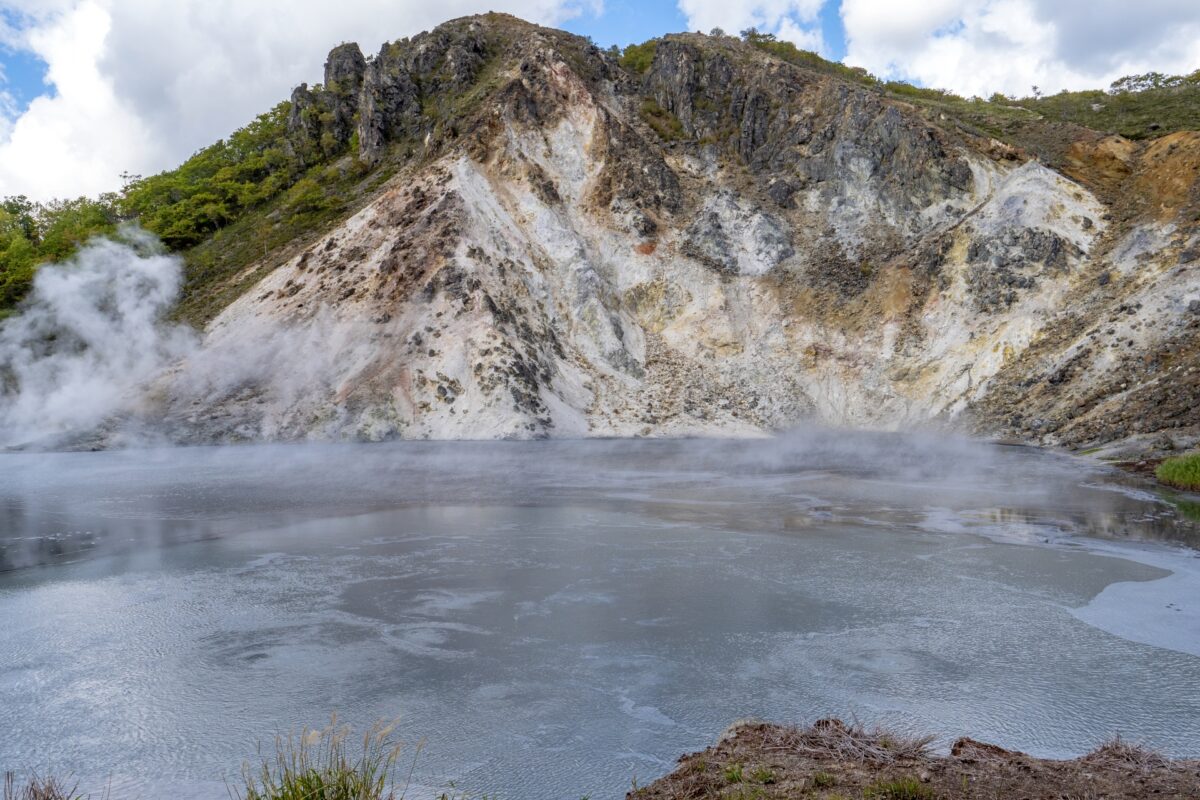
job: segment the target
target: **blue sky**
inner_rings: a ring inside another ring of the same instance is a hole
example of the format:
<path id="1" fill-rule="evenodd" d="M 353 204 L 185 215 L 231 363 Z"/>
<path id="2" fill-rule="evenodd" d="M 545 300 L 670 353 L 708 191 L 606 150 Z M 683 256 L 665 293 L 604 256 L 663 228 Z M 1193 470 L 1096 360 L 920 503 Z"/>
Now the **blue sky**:
<path id="1" fill-rule="evenodd" d="M 671 0 L 605 0 L 603 11 L 598 15 L 586 12 L 564 24 L 565 29 L 578 34 L 590 36 L 599 45 L 606 47 L 615 44 L 620 47 L 633 43 L 638 43 L 665 33 L 689 30 L 687 20 L 677 4 Z M 825 2 L 820 13 L 820 26 L 828 49 L 824 55 L 840 61 L 845 55 L 844 33 L 837 2 Z"/>
<path id="2" fill-rule="evenodd" d="M 47 66 L 43 61 L 28 52 L 16 51 L 10 48 L 0 51 L 0 62 L 3 66 L 5 80 L 3 87 L 13 98 L 18 112 L 23 111 L 34 98 L 42 94 L 52 93 L 53 89 L 44 82 Z"/>
<path id="3" fill-rule="evenodd" d="M 0 36 L 0 92 L 5 92 L 15 104 L 15 111 L 19 112 L 24 110 L 32 99 L 51 90 L 44 82 L 47 66 L 40 58 L 28 51 L 18 49 L 13 46 L 3 44 L 4 39 Z M 18 30 L 22 27 L 20 18 L 14 12 L 0 8 L 0 34 L 6 29 Z"/>

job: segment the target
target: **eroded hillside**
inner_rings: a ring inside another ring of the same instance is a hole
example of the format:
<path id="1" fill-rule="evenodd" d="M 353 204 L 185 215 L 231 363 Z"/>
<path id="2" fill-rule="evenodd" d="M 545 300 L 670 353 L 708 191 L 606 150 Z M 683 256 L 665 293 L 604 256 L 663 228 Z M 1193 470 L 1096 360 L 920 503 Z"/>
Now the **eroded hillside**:
<path id="1" fill-rule="evenodd" d="M 992 140 L 868 85 L 785 61 L 733 38 L 682 34 L 661 39 L 643 72 L 629 70 L 582 39 L 499 15 L 460 19 L 365 58 L 353 44 L 331 52 L 323 86 L 294 92 L 287 129 L 293 155 L 345 152 L 343 167 L 367 173 L 386 164 L 390 178 L 363 194 L 352 217 L 272 249 L 207 291 L 237 298 L 208 322 L 203 348 L 157 384 L 139 413 L 184 442 L 236 439 L 744 434 L 781 428 L 814 416 L 827 422 L 895 428 L 931 422 L 1045 443 L 1086 447 L 1122 443 L 1137 451 L 1188 445 L 1199 437 L 1197 333 L 1200 329 L 1199 134 L 1183 132 L 1143 143 L 1065 125 L 1056 172 L 1016 143 Z"/>

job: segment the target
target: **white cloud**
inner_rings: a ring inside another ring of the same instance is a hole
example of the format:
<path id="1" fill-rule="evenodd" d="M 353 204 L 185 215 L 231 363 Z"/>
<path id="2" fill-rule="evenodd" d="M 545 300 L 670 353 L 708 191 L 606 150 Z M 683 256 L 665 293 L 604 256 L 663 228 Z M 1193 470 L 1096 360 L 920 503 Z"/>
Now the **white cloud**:
<path id="1" fill-rule="evenodd" d="M 847 39 L 847 62 L 882 76 L 903 78 L 969 95 L 987 96 L 997 91 L 1012 95 L 1028 95 L 1035 84 L 1047 94 L 1064 89 L 1103 88 L 1122 75 L 1154 70 L 1171 73 L 1189 72 L 1200 66 L 1200 3 L 1195 0 L 1046 0 L 927 0 L 921 4 L 899 3 L 894 0 L 842 0 L 841 11 Z"/>
<path id="2" fill-rule="evenodd" d="M 11 130 L 12 121 L 18 115 L 16 100 L 10 92 L 4 88 L 7 82 L 3 64 L 0 64 L 0 141 L 6 140 Z"/>
<path id="3" fill-rule="evenodd" d="M 117 172 L 129 164 L 147 163 L 163 157 L 163 149 L 151 140 L 142 125 L 113 92 L 112 85 L 96 68 L 108 29 L 108 16 L 95 2 L 85 2 L 50 24 L 29 29 L 26 45 L 48 65 L 47 81 L 55 86 L 57 95 L 37 97 L 11 125 L 6 142 L 0 148 L 0 195 L 21 193 L 36 197 L 92 193 L 114 187 Z"/>
<path id="4" fill-rule="evenodd" d="M 325 53 L 340 41 L 357 41 L 368 55 L 384 42 L 419 32 L 452 17 L 500 9 L 543 24 L 558 24 L 584 8 L 597 9 L 596 0 L 445 0 L 435 4 L 417 0 L 185 0 L 0 0 L 0 9 L 22 20 L 20 27 L 0 29 L 0 41 L 27 50 L 45 62 L 54 93 L 37 98 L 15 120 L 0 113 L 0 195 L 23 193 L 38 198 L 92 194 L 118 187 L 122 170 L 148 174 L 175 166 L 194 151 L 231 132 L 286 97 L 298 82 L 319 82 Z"/>
<path id="5" fill-rule="evenodd" d="M 783 39 L 791 41 L 802 48 L 824 53 L 826 49 L 817 21 L 820 11 L 827 0 L 752 0 L 748 2 L 733 0 L 678 0 L 678 7 L 686 18 L 689 29 L 706 32 L 714 28 L 720 28 L 733 35 L 752 26 L 763 32 L 774 33 Z"/>

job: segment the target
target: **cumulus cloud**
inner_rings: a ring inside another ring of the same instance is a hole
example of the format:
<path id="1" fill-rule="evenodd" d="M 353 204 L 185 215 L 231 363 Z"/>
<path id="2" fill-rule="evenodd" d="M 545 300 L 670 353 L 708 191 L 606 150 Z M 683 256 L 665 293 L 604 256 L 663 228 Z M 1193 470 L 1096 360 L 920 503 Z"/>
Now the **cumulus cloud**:
<path id="1" fill-rule="evenodd" d="M 0 44 L 30 52 L 47 64 L 52 93 L 35 99 L 19 116 L 0 108 L 0 194 L 24 193 L 36 198 L 90 194 L 117 188 L 121 171 L 148 174 L 175 166 L 194 151 L 222 137 L 285 98 L 296 83 L 320 81 L 324 54 L 340 41 L 357 41 L 368 54 L 385 42 L 419 32 L 452 17 L 492 10 L 506 11 L 537 22 L 556 25 L 585 9 L 597 9 L 596 0 L 444 0 L 436 4 L 415 0 L 349 0 L 331 5 L 327 0 L 95 0 L 0 0 Z"/>
<path id="2" fill-rule="evenodd" d="M 752 26 L 763 32 L 773 33 L 806 49 L 824 53 L 827 49 L 817 24 L 818 16 L 826 0 L 752 0 L 748 2 L 733 0 L 678 0 L 678 7 L 686 18 L 689 29 L 707 32 L 713 28 L 720 28 L 733 35 Z"/>
<path id="3" fill-rule="evenodd" d="M 928 0 L 920 4 L 897 3 L 893 0 L 842 0 L 841 9 L 847 44 L 846 62 L 882 76 L 903 78 L 969 95 L 985 96 L 997 91 L 1012 95 L 1028 95 L 1034 85 L 1049 93 L 1065 89 L 1102 88 L 1123 75 L 1152 71 L 1183 73 L 1200 67 L 1200 4 L 1192 0 L 1144 0 L 1136 4 L 1123 0 Z"/>

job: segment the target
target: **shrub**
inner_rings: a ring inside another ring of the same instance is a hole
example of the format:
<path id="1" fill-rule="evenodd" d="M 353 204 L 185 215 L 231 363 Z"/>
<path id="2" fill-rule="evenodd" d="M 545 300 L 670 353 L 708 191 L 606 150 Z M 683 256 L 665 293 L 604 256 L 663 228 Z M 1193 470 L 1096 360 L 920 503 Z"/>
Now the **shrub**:
<path id="1" fill-rule="evenodd" d="M 1156 477 L 1162 482 L 1175 487 L 1186 490 L 1200 490 L 1200 452 L 1187 455 L 1170 458 L 1162 462 L 1156 469 Z"/>
<path id="2" fill-rule="evenodd" d="M 116 196 L 109 194 L 94 200 L 83 198 L 36 203 L 23 196 L 11 196 L 0 199 L 0 312 L 10 309 L 28 293 L 38 266 L 43 262 L 60 260 L 69 256 L 81 245 L 95 236 L 114 233 L 120 221 Z"/>
<path id="3" fill-rule="evenodd" d="M 800 49 L 793 43 L 778 39 L 775 34 L 763 33 L 752 27 L 741 32 L 742 39 L 748 44 L 787 62 L 837 76 L 843 79 L 870 86 L 878 85 L 878 80 L 863 68 L 852 67 L 825 59 L 814 52 Z"/>
<path id="4" fill-rule="evenodd" d="M 395 780 L 401 745 L 392 738 L 393 725 L 375 725 L 362 737 L 361 752 L 353 753 L 348 745 L 349 729 L 337 726 L 336 718 L 323 730 L 304 730 L 297 736 L 277 737 L 275 756 L 264 758 L 257 769 L 248 764 L 243 768 L 244 789 L 233 794 L 239 800 L 402 800 L 411 774 L 411 767 L 398 795 Z"/>
<path id="5" fill-rule="evenodd" d="M 641 105 L 641 116 L 659 136 L 663 141 L 674 141 L 682 139 L 686 136 L 681 122 L 677 117 L 661 107 L 654 99 L 644 99 Z"/>
<path id="6" fill-rule="evenodd" d="M 302 175 L 304 164 L 286 145 L 286 124 L 292 105 L 285 101 L 224 139 L 199 151 L 176 169 L 129 183 L 121 200 L 122 211 L 129 216 L 137 216 L 144 227 L 158 235 L 173 250 L 192 246 L 237 218 L 245 210 L 259 205 L 292 185 Z"/>
<path id="7" fill-rule="evenodd" d="M 655 38 L 641 44 L 629 44 L 620 55 L 619 64 L 624 68 L 639 74 L 645 73 L 651 65 L 655 55 L 658 42 Z"/>

